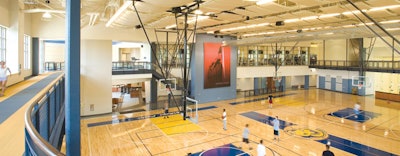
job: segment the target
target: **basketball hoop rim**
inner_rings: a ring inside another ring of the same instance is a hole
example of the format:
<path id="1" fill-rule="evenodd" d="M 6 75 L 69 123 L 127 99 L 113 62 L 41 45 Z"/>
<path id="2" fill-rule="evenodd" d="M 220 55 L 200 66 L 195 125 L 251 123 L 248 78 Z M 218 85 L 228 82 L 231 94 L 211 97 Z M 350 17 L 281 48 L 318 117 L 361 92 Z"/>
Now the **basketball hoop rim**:
<path id="1" fill-rule="evenodd" d="M 362 89 L 363 85 L 361 84 L 360 83 L 357 87 L 359 88 L 357 89 Z"/>
<path id="2" fill-rule="evenodd" d="M 276 80 L 280 82 L 282 78 L 283 77 L 278 77 L 280 76 L 276 77 L 273 77 L 273 80 L 276 81 Z"/>

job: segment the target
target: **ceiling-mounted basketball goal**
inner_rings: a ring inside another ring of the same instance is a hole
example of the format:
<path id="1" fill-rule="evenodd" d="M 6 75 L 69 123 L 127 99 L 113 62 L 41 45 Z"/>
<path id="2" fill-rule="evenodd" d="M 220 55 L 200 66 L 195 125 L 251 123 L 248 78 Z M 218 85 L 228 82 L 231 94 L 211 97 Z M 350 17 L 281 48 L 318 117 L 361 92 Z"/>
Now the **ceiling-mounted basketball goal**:
<path id="1" fill-rule="evenodd" d="M 282 79 L 281 72 L 274 72 L 273 79 L 275 81 L 281 82 Z"/>
<path id="2" fill-rule="evenodd" d="M 371 88 L 373 84 L 373 82 L 372 78 L 371 78 L 367 76 L 352 76 L 352 86 L 358 87 L 358 89 L 369 88 Z"/>
<path id="3" fill-rule="evenodd" d="M 160 82 L 159 85 L 159 89 L 162 90 L 167 90 L 167 88 L 170 88 L 172 90 L 176 90 L 177 83 L 177 79 L 175 78 L 170 78 L 168 79 L 160 79 L 159 82 Z"/>

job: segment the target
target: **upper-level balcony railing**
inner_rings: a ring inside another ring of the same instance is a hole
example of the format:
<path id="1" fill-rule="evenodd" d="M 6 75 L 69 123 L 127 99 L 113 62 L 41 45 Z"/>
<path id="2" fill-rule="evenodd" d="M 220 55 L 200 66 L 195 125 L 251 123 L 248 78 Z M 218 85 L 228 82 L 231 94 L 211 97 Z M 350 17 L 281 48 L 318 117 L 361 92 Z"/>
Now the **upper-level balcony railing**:
<path id="1" fill-rule="evenodd" d="M 54 81 L 46 87 L 35 97 L 37 99 L 32 99 L 29 107 L 26 112 L 25 117 L 25 155 L 29 156 L 34 155 L 44 156 L 45 155 L 55 155 L 62 156 L 66 154 L 60 152 L 65 132 L 65 111 L 64 107 L 65 101 L 65 80 L 64 73 Z"/>
<path id="2" fill-rule="evenodd" d="M 314 68 L 334 69 L 351 70 L 359 70 L 361 66 L 360 62 L 358 61 L 354 61 L 334 60 L 319 60 L 314 63 L 310 63 L 309 67 Z M 364 70 L 369 71 L 390 72 L 400 72 L 400 61 L 365 61 L 364 64 L 365 62 Z"/>
<path id="3" fill-rule="evenodd" d="M 122 61 L 120 62 L 112 62 L 112 69 L 113 71 L 118 70 L 134 70 L 145 69 L 150 70 L 152 65 L 152 63 L 150 62 L 144 62 L 128 61 Z"/>
<path id="4" fill-rule="evenodd" d="M 45 70 L 48 71 L 64 70 L 64 62 L 57 62 L 52 61 L 48 62 L 45 62 L 44 65 Z"/>
<path id="5" fill-rule="evenodd" d="M 360 66 L 359 61 L 332 60 L 311 60 L 308 62 L 297 60 L 299 61 L 293 60 L 283 60 L 285 61 L 278 60 L 278 64 L 284 66 L 301 66 L 308 65 L 312 68 L 334 69 L 345 70 L 359 70 Z M 158 67 L 156 68 L 154 63 L 148 62 L 124 61 L 119 62 L 112 62 L 112 71 L 132 71 L 147 70 L 149 71 L 153 69 L 158 69 Z M 400 60 L 395 61 L 365 61 L 365 67 L 364 65 L 365 70 L 370 71 L 392 72 L 396 72 L 396 73 L 400 72 Z M 274 66 L 276 61 L 277 60 L 270 60 L 263 63 L 260 62 L 256 63 L 237 63 L 237 67 L 250 66 Z M 45 65 L 46 70 L 63 70 L 64 66 L 64 62 L 46 62 Z M 169 64 L 172 68 L 178 68 L 183 66 L 178 63 Z M 162 64 L 162 66 L 167 66 L 168 64 Z"/>

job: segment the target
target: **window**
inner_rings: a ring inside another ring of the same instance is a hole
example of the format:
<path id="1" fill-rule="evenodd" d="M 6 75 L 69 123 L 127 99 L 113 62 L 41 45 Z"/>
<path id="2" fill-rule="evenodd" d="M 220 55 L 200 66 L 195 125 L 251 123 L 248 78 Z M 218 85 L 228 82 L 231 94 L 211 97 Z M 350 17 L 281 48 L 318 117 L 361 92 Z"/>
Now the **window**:
<path id="1" fill-rule="evenodd" d="M 31 37 L 27 35 L 24 35 L 24 69 L 30 69 L 30 57 L 31 45 L 30 47 L 31 43 Z"/>
<path id="2" fill-rule="evenodd" d="M 6 28 L 2 26 L 0 26 L 0 60 L 2 61 L 6 61 Z"/>

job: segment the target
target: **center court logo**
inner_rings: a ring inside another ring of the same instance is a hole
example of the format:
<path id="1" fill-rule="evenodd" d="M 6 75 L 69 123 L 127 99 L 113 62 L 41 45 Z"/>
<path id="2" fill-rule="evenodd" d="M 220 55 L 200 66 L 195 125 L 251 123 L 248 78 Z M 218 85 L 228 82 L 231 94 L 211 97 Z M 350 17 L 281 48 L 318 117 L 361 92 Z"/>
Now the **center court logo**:
<path id="1" fill-rule="evenodd" d="M 285 128 L 285 132 L 290 135 L 315 140 L 322 140 L 328 138 L 328 134 L 323 130 L 319 129 L 301 128 L 296 128 L 292 126 Z"/>

